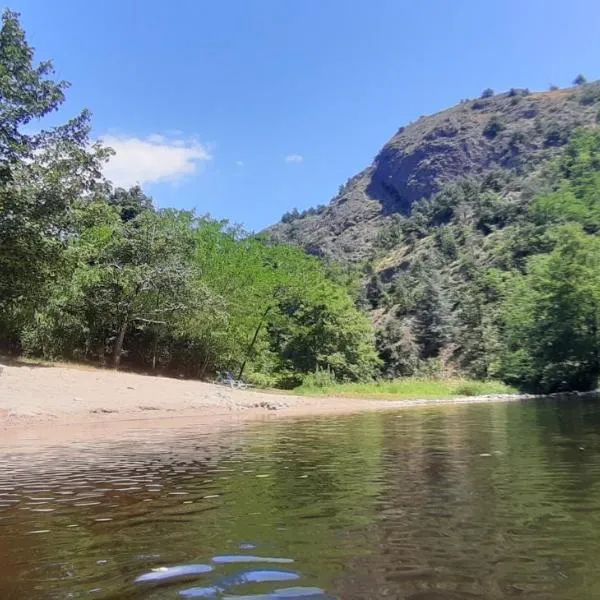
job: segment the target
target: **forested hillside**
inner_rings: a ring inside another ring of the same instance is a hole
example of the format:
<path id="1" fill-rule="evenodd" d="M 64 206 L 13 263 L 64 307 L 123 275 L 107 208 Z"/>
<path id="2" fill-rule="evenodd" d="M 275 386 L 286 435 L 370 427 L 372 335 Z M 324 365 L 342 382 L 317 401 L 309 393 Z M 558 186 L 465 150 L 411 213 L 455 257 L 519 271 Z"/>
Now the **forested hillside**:
<path id="1" fill-rule="evenodd" d="M 62 126 L 35 131 L 41 119 L 61 106 L 68 83 L 54 81 L 50 62 L 36 63 L 14 12 L 4 12 L 0 34 L 0 341 L 5 350 L 50 358 L 83 360 L 200 377 L 214 374 L 217 369 L 230 369 L 261 384 L 289 387 L 300 384 L 304 375 L 320 370 L 339 380 L 360 380 L 376 375 L 378 364 L 371 323 L 356 307 L 343 276 L 299 249 L 273 243 L 214 220 L 178 210 L 158 210 L 140 188 L 116 189 L 101 177 L 101 169 L 111 149 L 90 142 L 90 114 L 86 111 Z"/>
<path id="2" fill-rule="evenodd" d="M 379 352 L 384 361 L 382 372 L 387 377 L 414 375 L 467 375 L 479 378 L 496 377 L 530 390 L 551 391 L 594 387 L 599 369 L 598 305 L 598 216 L 600 212 L 600 85 L 578 77 L 575 88 L 538 93 L 518 89 L 497 95 L 487 89 L 478 100 L 461 102 L 458 106 L 403 128 L 381 151 L 372 166 L 349 181 L 330 205 L 302 213 L 292 212 L 270 230 L 274 238 L 302 246 L 312 253 L 353 265 L 363 276 L 362 304 L 376 326 Z"/>
<path id="3" fill-rule="evenodd" d="M 458 180 L 429 199 L 417 201 L 408 217 L 397 221 L 385 231 L 385 244 L 366 268 L 365 303 L 369 306 L 378 328 L 378 342 L 389 376 L 412 374 L 424 369 L 459 371 L 479 378 L 498 377 L 527 389 L 548 391 L 595 386 L 600 342 L 597 329 L 600 295 L 598 229 L 600 225 L 600 130 L 594 129 L 577 132 L 560 158 L 529 178 L 519 180 L 504 172 L 481 180 Z"/>

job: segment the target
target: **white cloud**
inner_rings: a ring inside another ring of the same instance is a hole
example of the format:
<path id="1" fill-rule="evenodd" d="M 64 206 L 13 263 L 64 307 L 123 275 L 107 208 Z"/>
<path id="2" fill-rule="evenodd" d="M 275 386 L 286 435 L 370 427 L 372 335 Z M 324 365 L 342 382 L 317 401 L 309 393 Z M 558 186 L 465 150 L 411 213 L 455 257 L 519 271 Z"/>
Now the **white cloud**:
<path id="1" fill-rule="evenodd" d="M 294 164 L 298 164 L 303 163 L 304 159 L 305 158 L 301 155 L 297 154 L 289 154 L 291 155 L 287 155 L 284 159 L 286 163 Z"/>
<path id="2" fill-rule="evenodd" d="M 239 160 L 237 161 L 236 162 L 236 166 L 240 168 L 243 168 L 245 165 L 243 161 Z"/>
<path id="3" fill-rule="evenodd" d="M 105 145 L 113 148 L 115 154 L 106 165 L 104 169 L 104 175 L 117 186 L 128 187 L 136 184 L 140 185 L 162 181 L 176 181 L 193 174 L 198 170 L 199 163 L 212 158 L 207 148 L 195 140 L 170 139 L 160 134 L 153 134 L 144 139 L 133 136 L 106 134 L 102 139 Z"/>

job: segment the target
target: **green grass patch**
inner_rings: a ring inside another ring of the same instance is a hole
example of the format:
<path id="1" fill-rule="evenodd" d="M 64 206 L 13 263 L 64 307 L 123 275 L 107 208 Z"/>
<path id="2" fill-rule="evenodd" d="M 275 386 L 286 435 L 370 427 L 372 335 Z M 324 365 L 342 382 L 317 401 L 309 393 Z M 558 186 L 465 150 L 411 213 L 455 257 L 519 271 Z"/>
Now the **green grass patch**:
<path id="1" fill-rule="evenodd" d="M 381 381 L 366 383 L 352 383 L 315 386 L 305 384 L 292 390 L 295 394 L 313 396 L 333 396 L 353 398 L 364 398 L 398 400 L 439 399 L 463 396 L 475 396 L 491 394 L 503 394 L 516 393 L 517 390 L 500 382 L 494 381 L 480 381 L 464 379 L 442 379 L 404 378 L 391 381 Z"/>

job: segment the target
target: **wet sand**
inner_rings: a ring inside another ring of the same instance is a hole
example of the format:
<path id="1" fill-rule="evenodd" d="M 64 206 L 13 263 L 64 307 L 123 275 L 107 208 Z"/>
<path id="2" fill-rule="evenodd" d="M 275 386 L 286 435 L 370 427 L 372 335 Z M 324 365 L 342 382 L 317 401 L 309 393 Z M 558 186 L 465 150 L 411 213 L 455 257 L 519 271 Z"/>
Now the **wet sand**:
<path id="1" fill-rule="evenodd" d="M 119 372 L 101 369 L 22 364 L 0 365 L 0 442 L 5 446 L 13 441 L 36 443 L 58 443 L 100 437 L 120 437 L 126 433 L 151 429 L 175 430 L 182 427 L 194 426 L 204 430 L 213 430 L 246 422 L 286 418 L 348 413 L 370 410 L 390 410 L 425 404 L 484 402 L 515 399 L 520 397 L 487 397 L 455 398 L 444 400 L 376 400 L 327 397 L 307 397 L 238 389 L 204 382 Z"/>

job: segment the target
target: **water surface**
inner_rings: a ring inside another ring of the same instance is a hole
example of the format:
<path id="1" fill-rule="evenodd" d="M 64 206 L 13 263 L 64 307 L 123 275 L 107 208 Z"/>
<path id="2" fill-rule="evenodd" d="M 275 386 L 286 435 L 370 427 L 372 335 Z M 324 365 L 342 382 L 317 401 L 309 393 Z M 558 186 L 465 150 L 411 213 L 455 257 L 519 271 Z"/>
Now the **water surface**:
<path id="1" fill-rule="evenodd" d="M 98 598 L 115 599 L 223 598 L 253 600 L 353 600 L 364 599 L 457 600 L 461 599 L 596 600 L 600 597 L 600 408 L 591 402 L 539 402 L 440 407 L 248 426 L 207 436 L 187 427 L 176 433 L 149 430 L 141 443 L 139 439 L 51 447 L 34 454 L 0 446 L 0 599 Z"/>

